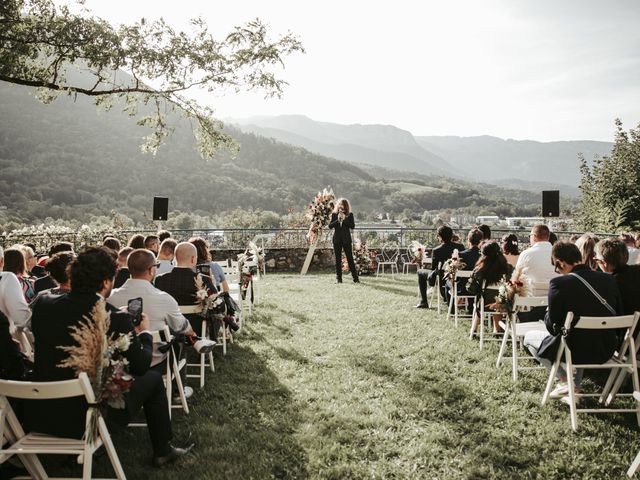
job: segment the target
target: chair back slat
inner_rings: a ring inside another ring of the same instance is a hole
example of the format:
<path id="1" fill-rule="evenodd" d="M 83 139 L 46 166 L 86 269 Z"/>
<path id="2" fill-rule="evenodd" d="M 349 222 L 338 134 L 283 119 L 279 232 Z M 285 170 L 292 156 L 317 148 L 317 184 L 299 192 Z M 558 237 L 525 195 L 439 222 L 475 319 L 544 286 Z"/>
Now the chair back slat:
<path id="1" fill-rule="evenodd" d="M 544 307 L 548 306 L 548 296 L 521 296 L 516 294 L 514 298 L 514 308 L 523 307 Z"/>
<path id="2" fill-rule="evenodd" d="M 457 279 L 458 278 L 469 278 L 472 276 L 473 272 L 472 270 L 458 270 L 455 275 Z"/>
<path id="3" fill-rule="evenodd" d="M 572 329 L 583 329 L 588 330 L 607 329 L 630 328 L 636 323 L 636 315 L 626 315 L 624 316 L 591 317 L 587 316 L 580 317 Z"/>
<path id="4" fill-rule="evenodd" d="M 0 395 L 11 398 L 28 399 L 58 399 L 82 396 L 86 396 L 83 387 L 83 379 L 88 383 L 88 376 L 83 371 L 78 378 L 64 381 L 48 382 L 28 382 L 22 381 L 0 380 Z"/>

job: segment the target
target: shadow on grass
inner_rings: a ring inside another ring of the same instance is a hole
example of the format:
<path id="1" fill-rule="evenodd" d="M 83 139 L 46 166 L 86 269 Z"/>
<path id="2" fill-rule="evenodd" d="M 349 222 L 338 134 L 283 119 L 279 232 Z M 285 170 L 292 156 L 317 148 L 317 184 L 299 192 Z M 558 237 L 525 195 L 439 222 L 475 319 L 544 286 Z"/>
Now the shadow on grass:
<path id="1" fill-rule="evenodd" d="M 392 286 L 380 285 L 381 284 L 372 283 L 366 285 L 369 287 L 378 290 L 395 294 L 403 296 L 412 297 L 418 297 L 417 285 L 416 286 L 416 292 L 411 292 L 404 289 Z"/>
<path id="2" fill-rule="evenodd" d="M 267 478 L 288 479 L 308 477 L 306 453 L 294 436 L 301 422 L 300 408 L 295 402 L 290 391 L 284 386 L 267 366 L 265 360 L 251 350 L 235 344 L 225 358 L 216 360 L 216 373 L 207 372 L 207 384 L 200 390 L 192 382 L 195 392 L 190 401 L 190 415 L 174 410 L 172 424 L 176 445 L 195 443 L 194 453 L 179 463 L 159 469 L 151 469 L 148 463 L 151 453 L 146 429 L 129 429 L 115 437 L 115 445 L 128 478 L 174 479 L 179 477 L 204 479 L 215 478 Z M 110 475 L 107 459 L 102 459 L 94 470 L 95 474 Z"/>

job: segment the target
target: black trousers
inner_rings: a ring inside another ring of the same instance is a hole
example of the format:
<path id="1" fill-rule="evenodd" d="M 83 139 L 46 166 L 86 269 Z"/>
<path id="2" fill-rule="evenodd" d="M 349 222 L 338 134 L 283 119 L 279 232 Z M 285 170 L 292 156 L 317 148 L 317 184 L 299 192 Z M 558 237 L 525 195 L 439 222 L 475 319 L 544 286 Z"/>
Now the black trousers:
<path id="1" fill-rule="evenodd" d="M 341 281 L 342 277 L 342 250 L 344 250 L 351 274 L 354 281 L 358 281 L 358 273 L 354 262 L 352 248 L 352 242 L 334 238 L 333 242 L 336 264 L 336 278 Z"/>
<path id="2" fill-rule="evenodd" d="M 153 449 L 154 456 L 163 456 L 168 454 L 172 437 L 171 421 L 169 416 L 167 398 L 162 375 L 149 369 L 144 375 L 136 376 L 130 390 L 126 395 L 126 409 L 129 417 L 127 423 L 139 413 L 143 408 Z M 110 410 L 107 418 L 112 419 L 117 410 Z"/>
<path id="3" fill-rule="evenodd" d="M 421 303 L 422 303 L 428 306 L 427 287 L 428 289 L 428 276 L 430 271 L 425 269 L 417 269 L 418 280 L 419 290 L 420 291 Z"/>

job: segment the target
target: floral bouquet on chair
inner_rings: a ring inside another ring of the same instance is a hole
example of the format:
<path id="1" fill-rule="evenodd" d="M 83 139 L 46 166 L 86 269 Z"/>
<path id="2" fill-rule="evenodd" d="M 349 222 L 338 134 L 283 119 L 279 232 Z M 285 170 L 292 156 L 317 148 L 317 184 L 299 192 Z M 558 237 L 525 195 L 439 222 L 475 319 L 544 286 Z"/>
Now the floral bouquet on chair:
<path id="1" fill-rule="evenodd" d="M 416 240 L 415 240 L 411 242 L 409 249 L 411 255 L 411 259 L 412 263 L 416 264 L 420 267 L 424 262 L 425 258 L 425 246 Z"/>
<path id="2" fill-rule="evenodd" d="M 446 278 L 452 279 L 456 275 L 457 271 L 466 268 L 466 263 L 459 258 L 458 250 L 455 249 L 451 258 L 445 261 L 443 265 L 443 270 Z"/>
<path id="3" fill-rule="evenodd" d="M 320 231 L 329 224 L 334 206 L 334 203 L 336 199 L 334 192 L 329 186 L 317 194 L 312 203 L 308 204 L 308 210 L 306 215 L 311 224 L 307 236 L 309 243 L 313 245 L 317 241 Z"/>
<path id="4" fill-rule="evenodd" d="M 224 299 L 221 293 L 212 291 L 205 286 L 202 276 L 198 274 L 195 279 L 196 290 L 196 299 L 202 307 L 202 312 L 199 314 L 205 318 L 210 318 L 216 315 L 221 315 L 226 312 Z"/>
<path id="5" fill-rule="evenodd" d="M 520 296 L 531 296 L 531 286 L 529 281 L 516 281 L 508 280 L 504 276 L 498 285 L 498 294 L 495 298 L 495 303 L 487 305 L 489 308 L 509 314 L 513 313 L 514 299 L 516 294 Z"/>
<path id="6" fill-rule="evenodd" d="M 125 408 L 124 394 L 129 391 L 134 379 L 126 370 L 129 361 L 124 357 L 124 353 L 128 350 L 131 342 L 130 334 L 120 334 L 108 335 L 110 324 L 110 314 L 105 307 L 105 300 L 100 298 L 92 310 L 90 317 L 84 317 L 84 321 L 76 326 L 70 327 L 71 337 L 77 342 L 77 346 L 60 346 L 59 349 L 66 352 L 70 355 L 57 366 L 61 368 L 72 368 L 76 374 L 86 372 L 90 380 L 96 400 L 96 405 L 88 405 L 91 410 L 89 435 L 88 442 L 93 444 L 97 438 L 98 414 L 105 411 L 107 407 L 121 409 Z"/>

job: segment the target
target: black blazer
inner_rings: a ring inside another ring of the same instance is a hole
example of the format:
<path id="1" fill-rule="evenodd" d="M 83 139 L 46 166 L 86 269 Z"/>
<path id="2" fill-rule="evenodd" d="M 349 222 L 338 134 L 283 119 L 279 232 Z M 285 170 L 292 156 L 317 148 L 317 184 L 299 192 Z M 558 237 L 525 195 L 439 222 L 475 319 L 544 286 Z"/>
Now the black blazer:
<path id="1" fill-rule="evenodd" d="M 473 270 L 480 256 L 480 251 L 479 247 L 475 246 L 465 250 L 461 251 L 459 255 L 460 259 L 466 264 L 465 270 Z"/>
<path id="2" fill-rule="evenodd" d="M 129 269 L 127 267 L 123 267 L 118 270 L 114 281 L 114 287 L 112 288 L 119 288 L 131 277 Z"/>
<path id="3" fill-rule="evenodd" d="M 571 275 L 562 275 L 551 280 L 549 285 L 548 302 L 548 308 L 545 318 L 545 323 L 549 332 L 553 334 L 559 333 L 564 325 L 567 313 L 571 311 L 575 316 L 574 325 L 580 316 L 610 316 L 611 314 L 581 281 Z M 618 345 L 615 329 L 591 331 L 583 330 L 570 332 L 567 342 L 572 354 L 573 362 L 578 363 L 604 363 L 612 356 Z M 622 314 L 623 310 L 621 295 L 615 280 L 611 275 L 601 272 L 593 271 L 585 265 L 578 265 L 572 271 L 585 279 L 609 304 L 618 314 Z"/>
<path id="4" fill-rule="evenodd" d="M 69 368 L 60 368 L 56 366 L 69 355 L 57 347 L 62 346 L 71 346 L 76 344 L 68 329 L 82 321 L 84 315 L 89 315 L 99 297 L 91 293 L 71 293 L 61 295 L 40 295 L 33 303 L 33 312 L 31 321 L 34 338 L 34 381 L 55 381 L 76 378 L 75 372 Z M 74 438 L 80 438 L 85 430 L 86 403 L 84 397 L 31 402 L 26 406 L 27 427 L 34 431 Z M 132 342 L 125 355 L 129 362 L 129 371 L 134 375 L 143 375 L 149 368 L 152 356 L 152 337 L 147 332 L 136 336 L 130 315 L 106 303 L 107 311 L 111 313 L 109 333 L 132 333 Z"/>
<path id="5" fill-rule="evenodd" d="M 26 372 L 24 363 L 18 345 L 14 342 L 10 332 L 10 326 L 9 321 L 5 314 L 0 311 L 0 378 L 12 380 L 25 380 L 24 376 Z"/>
<path id="6" fill-rule="evenodd" d="M 620 291 L 623 305 L 623 312 L 626 316 L 632 314 L 636 311 L 640 311 L 640 265 L 624 265 L 624 266 L 614 271 L 613 276 L 616 280 Z"/>
<path id="7" fill-rule="evenodd" d="M 436 275 L 439 275 L 442 281 L 443 271 L 437 268 L 439 264 L 444 264 L 445 261 L 451 258 L 454 250 L 457 249 L 461 252 L 465 249 L 463 245 L 451 242 L 446 242 L 433 249 L 432 254 L 432 271 L 429 277 L 429 284 L 434 287 L 436 280 Z"/>
<path id="8" fill-rule="evenodd" d="M 35 279 L 34 286 L 34 290 L 36 294 L 42 291 L 57 287 L 56 282 L 48 275 Z"/>
<path id="9" fill-rule="evenodd" d="M 352 242 L 350 229 L 355 228 L 355 222 L 354 218 L 353 213 L 349 213 L 343 222 L 341 224 L 338 220 L 338 214 L 332 213 L 331 219 L 329 224 L 329 228 L 335 230 L 333 238 L 333 242 L 336 243 L 343 242 L 350 243 Z"/>

